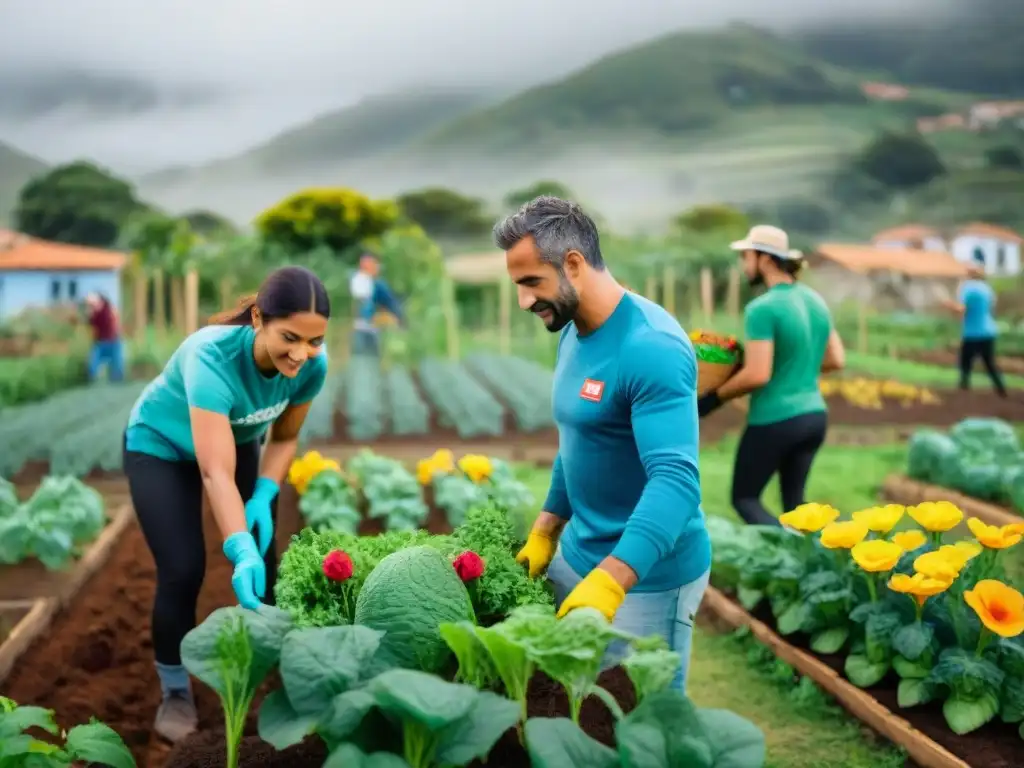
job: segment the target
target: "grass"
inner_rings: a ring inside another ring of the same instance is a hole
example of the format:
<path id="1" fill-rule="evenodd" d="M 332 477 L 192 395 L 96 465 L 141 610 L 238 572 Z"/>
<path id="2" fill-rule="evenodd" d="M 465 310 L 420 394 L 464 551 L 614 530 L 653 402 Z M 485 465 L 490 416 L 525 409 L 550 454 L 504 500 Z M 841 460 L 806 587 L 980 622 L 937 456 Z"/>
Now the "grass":
<path id="1" fill-rule="evenodd" d="M 925 386 L 948 388 L 954 388 L 958 385 L 959 373 L 955 366 L 944 367 L 913 361 L 896 359 L 874 354 L 866 354 L 847 350 L 847 368 L 849 372 L 881 379 L 894 379 L 904 383 Z M 1004 380 L 1009 388 L 1024 388 L 1024 377 L 1016 375 L 1004 374 Z M 984 375 L 977 366 L 972 382 L 975 387 L 982 386 Z"/>

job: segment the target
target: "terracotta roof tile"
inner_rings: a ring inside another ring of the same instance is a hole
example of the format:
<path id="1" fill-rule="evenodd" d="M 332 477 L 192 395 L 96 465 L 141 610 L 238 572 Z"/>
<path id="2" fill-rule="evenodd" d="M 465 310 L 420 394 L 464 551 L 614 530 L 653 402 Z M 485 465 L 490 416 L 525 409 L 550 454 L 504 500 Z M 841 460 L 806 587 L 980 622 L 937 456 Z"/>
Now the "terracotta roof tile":
<path id="1" fill-rule="evenodd" d="M 1017 233 L 1007 228 L 982 222 L 973 222 L 960 226 L 955 229 L 955 235 L 959 235 L 963 234 L 985 236 L 1013 243 L 1024 243 L 1024 237 Z"/>
<path id="2" fill-rule="evenodd" d="M 884 241 L 903 241 L 933 237 L 941 237 L 942 233 L 936 228 L 924 225 L 916 224 L 907 224 L 883 230 L 874 235 L 872 242 L 876 243 Z"/>
<path id="3" fill-rule="evenodd" d="M 125 254 L 119 252 L 51 242 L 28 237 L 5 230 L 0 230 L 0 271 L 27 270 L 116 270 L 121 269 L 126 265 L 128 258 Z"/>
<path id="4" fill-rule="evenodd" d="M 880 248 L 863 245 L 826 243 L 818 246 L 814 251 L 815 255 L 838 264 L 852 271 L 864 274 L 879 271 L 892 271 L 914 277 L 959 278 L 966 276 L 967 267 L 959 262 L 950 254 L 945 252 L 910 249 Z"/>

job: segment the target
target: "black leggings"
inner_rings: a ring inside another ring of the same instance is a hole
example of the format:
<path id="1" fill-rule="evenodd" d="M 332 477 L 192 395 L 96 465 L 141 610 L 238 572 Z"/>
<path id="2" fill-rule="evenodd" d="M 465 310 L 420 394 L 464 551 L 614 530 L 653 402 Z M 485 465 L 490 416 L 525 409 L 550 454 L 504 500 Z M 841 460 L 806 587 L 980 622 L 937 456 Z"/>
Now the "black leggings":
<path id="1" fill-rule="evenodd" d="M 202 512 L 203 485 L 198 464 L 193 461 L 169 461 L 146 454 L 125 450 L 124 471 L 128 478 L 132 502 L 142 531 L 155 560 L 157 581 L 151 628 L 156 661 L 162 664 L 176 665 L 181 663 L 180 648 L 182 639 L 196 624 L 197 601 L 205 575 L 206 559 Z M 237 446 L 236 483 L 244 501 L 252 496 L 258 476 L 260 453 L 259 441 Z M 267 577 L 265 603 L 273 605 L 273 589 L 276 578 L 276 548 L 273 539 L 265 557 Z M 277 505 L 275 500 L 271 509 L 276 528 Z"/>
<path id="2" fill-rule="evenodd" d="M 1006 397 L 1007 393 L 999 371 L 996 365 L 995 343 L 994 339 L 964 339 L 961 344 L 959 356 L 960 382 L 960 388 L 964 390 L 969 389 L 969 382 L 974 360 L 980 358 L 992 382 L 994 388 L 1000 396 Z"/>
<path id="3" fill-rule="evenodd" d="M 827 429 L 827 413 L 817 411 L 770 424 L 748 426 L 743 434 L 736 455 L 732 486 L 732 504 L 741 518 L 749 524 L 766 525 L 779 525 L 777 518 L 766 510 L 760 499 L 763 491 L 773 474 L 779 473 L 783 511 L 790 511 L 805 502 L 805 490 L 807 478 L 817 451 L 823 444 Z"/>

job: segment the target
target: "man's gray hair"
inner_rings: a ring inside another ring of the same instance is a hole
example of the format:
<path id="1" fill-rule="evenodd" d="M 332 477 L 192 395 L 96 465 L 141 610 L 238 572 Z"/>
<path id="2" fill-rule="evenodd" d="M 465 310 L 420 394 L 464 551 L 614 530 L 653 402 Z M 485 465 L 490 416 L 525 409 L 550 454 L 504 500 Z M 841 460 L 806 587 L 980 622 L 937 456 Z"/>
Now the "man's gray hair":
<path id="1" fill-rule="evenodd" d="M 601 252 L 598 231 L 595 223 L 576 203 L 551 196 L 541 196 L 522 206 L 518 212 L 507 217 L 495 225 L 493 232 L 496 245 L 506 252 L 526 237 L 532 236 L 543 260 L 561 270 L 567 253 L 572 250 L 577 250 L 592 267 L 603 270 L 605 265 Z"/>

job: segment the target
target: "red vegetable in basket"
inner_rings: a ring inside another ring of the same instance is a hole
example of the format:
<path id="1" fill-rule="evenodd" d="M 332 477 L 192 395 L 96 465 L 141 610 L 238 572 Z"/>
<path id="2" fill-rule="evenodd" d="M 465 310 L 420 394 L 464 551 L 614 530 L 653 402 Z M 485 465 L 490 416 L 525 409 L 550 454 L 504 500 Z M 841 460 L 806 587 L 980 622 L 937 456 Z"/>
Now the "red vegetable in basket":
<path id="1" fill-rule="evenodd" d="M 474 552 L 470 551 L 466 551 L 454 559 L 453 566 L 460 579 L 464 582 L 475 580 L 483 575 L 485 568 L 484 562 L 480 556 Z"/>
<path id="2" fill-rule="evenodd" d="M 353 564 L 350 556 L 342 550 L 333 550 L 324 558 L 323 565 L 323 573 L 329 580 L 341 582 L 349 579 L 353 574 Z"/>

